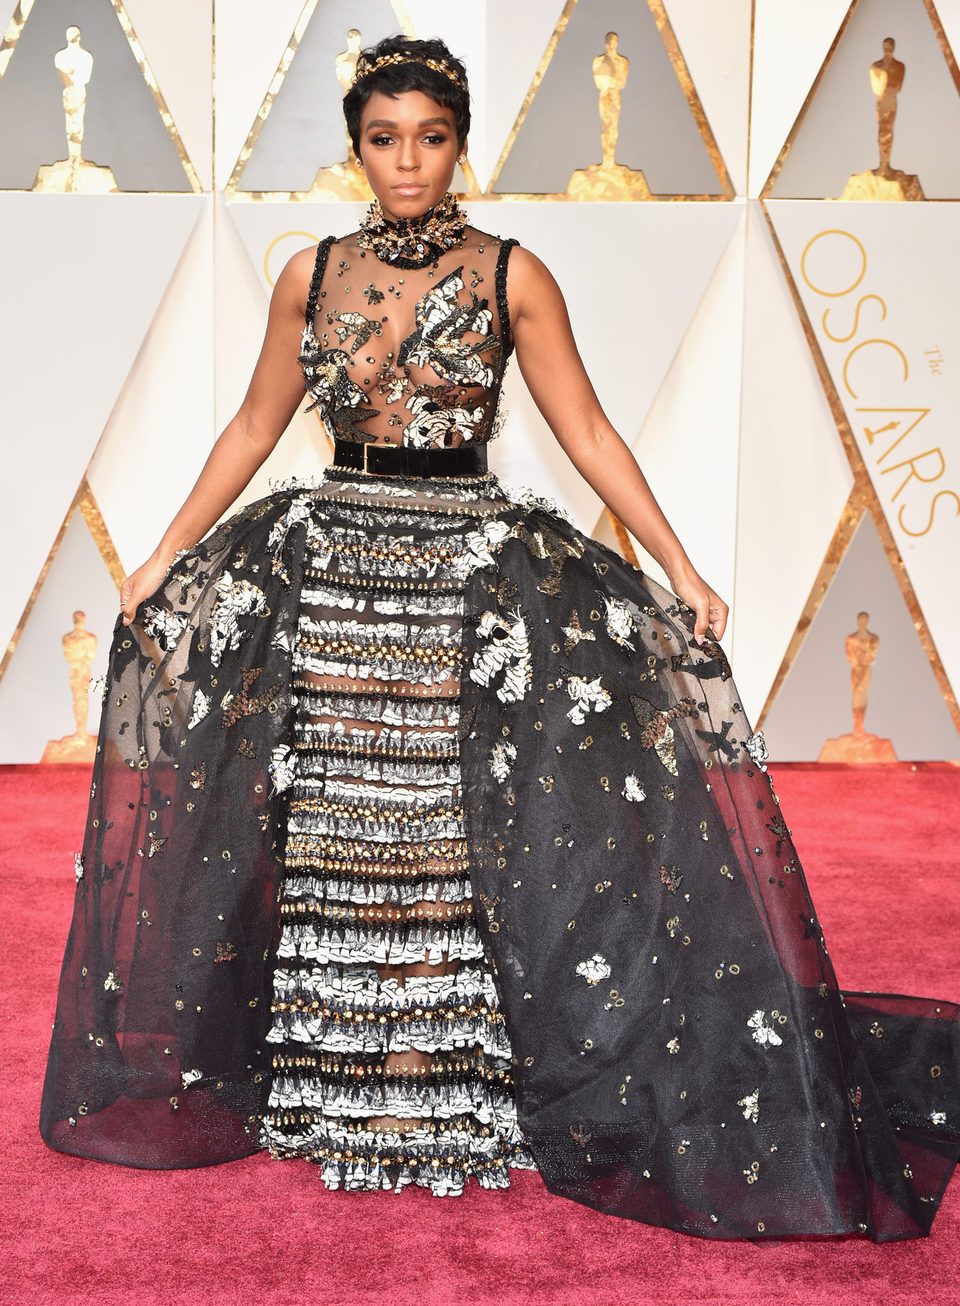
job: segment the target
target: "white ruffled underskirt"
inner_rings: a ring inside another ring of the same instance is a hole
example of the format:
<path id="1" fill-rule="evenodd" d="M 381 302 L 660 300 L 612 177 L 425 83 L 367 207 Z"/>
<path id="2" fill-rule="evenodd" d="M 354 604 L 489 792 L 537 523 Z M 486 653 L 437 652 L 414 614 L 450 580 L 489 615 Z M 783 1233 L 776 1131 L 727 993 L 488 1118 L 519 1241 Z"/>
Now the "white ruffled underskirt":
<path id="1" fill-rule="evenodd" d="M 509 1168 L 535 1169 L 518 1126 L 511 1082 L 512 1050 L 476 919 L 463 911 L 472 901 L 460 796 L 458 699 L 448 692 L 461 646 L 463 545 L 446 535 L 447 558 L 431 554 L 432 542 L 405 537 L 402 504 L 394 511 L 355 512 L 353 527 L 308 529 L 309 554 L 293 665 L 295 724 L 288 803 L 288 843 L 270 1030 L 275 1070 L 260 1139 L 273 1156 L 310 1158 L 327 1188 L 369 1190 L 425 1186 L 438 1196 L 459 1195 L 471 1174 L 485 1188 L 509 1187 Z M 376 967 L 458 963 L 452 973 L 383 978 Z M 432 905 L 437 917 L 392 919 L 399 909 Z M 380 576 L 405 583 L 403 588 L 367 587 L 357 581 Z M 424 1074 L 397 1071 L 404 1052 L 425 1054 L 412 1062 Z M 356 690 L 319 683 L 346 677 Z M 476 531 L 476 517 L 464 519 L 464 535 Z M 460 914 L 448 920 L 439 914 L 447 903 Z M 439 588 L 416 588 L 427 579 Z"/>

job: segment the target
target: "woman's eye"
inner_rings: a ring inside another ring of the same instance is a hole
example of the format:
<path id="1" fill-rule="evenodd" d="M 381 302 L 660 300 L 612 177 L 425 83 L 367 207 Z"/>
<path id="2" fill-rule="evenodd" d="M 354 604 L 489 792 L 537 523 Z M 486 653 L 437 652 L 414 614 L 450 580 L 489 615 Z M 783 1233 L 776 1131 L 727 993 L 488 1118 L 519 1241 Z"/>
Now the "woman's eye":
<path id="1" fill-rule="evenodd" d="M 375 146 L 387 146 L 394 143 L 394 138 L 388 134 L 384 133 L 379 133 L 370 138 L 370 143 Z M 435 145 L 442 144 L 448 139 L 446 134 L 441 132 L 433 132 L 422 138 L 423 142 L 428 144 Z"/>

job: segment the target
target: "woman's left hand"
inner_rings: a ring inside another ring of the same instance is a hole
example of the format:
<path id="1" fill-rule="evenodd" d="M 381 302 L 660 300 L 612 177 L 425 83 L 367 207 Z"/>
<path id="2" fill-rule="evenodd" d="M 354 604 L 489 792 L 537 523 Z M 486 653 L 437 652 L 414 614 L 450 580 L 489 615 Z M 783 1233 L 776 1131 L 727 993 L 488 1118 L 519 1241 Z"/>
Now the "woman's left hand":
<path id="1" fill-rule="evenodd" d="M 670 584 L 675 594 L 697 612 L 693 636 L 694 641 L 700 644 L 709 631 L 717 641 L 722 638 L 727 622 L 729 607 L 695 571 L 689 569 L 675 576 L 669 575 Z"/>

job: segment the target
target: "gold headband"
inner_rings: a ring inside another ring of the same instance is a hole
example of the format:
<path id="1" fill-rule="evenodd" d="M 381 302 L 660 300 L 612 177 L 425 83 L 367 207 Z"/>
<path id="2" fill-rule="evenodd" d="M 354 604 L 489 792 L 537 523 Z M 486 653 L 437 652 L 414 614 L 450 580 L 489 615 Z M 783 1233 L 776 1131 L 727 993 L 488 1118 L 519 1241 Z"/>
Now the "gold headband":
<path id="1" fill-rule="evenodd" d="M 358 72 L 354 78 L 352 85 L 356 85 L 363 78 L 385 66 L 409 62 L 418 62 L 446 76 L 458 86 L 463 92 L 467 94 L 467 87 L 458 73 L 444 62 L 433 58 L 398 52 L 379 57 L 374 63 Z"/>

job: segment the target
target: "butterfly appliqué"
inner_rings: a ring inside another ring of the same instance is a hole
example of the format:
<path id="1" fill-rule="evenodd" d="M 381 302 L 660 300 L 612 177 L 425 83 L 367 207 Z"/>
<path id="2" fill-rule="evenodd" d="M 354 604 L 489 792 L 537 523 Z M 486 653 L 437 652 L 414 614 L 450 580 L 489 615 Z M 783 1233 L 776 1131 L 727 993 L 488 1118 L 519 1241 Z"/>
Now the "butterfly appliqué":
<path id="1" fill-rule="evenodd" d="M 761 1010 L 756 1010 L 747 1021 L 748 1026 L 752 1031 L 752 1037 L 759 1045 L 773 1047 L 782 1045 L 782 1039 L 773 1027 L 765 1022 L 765 1012 Z"/>

